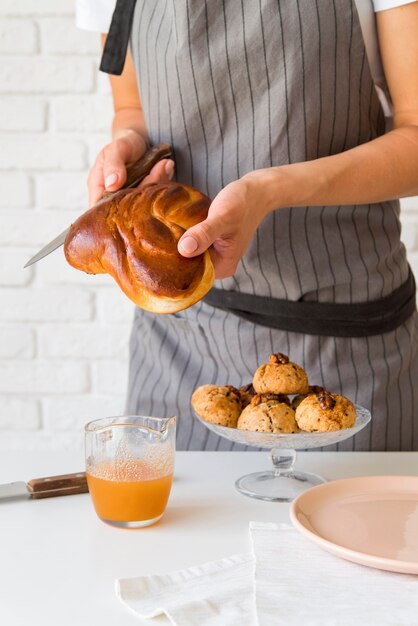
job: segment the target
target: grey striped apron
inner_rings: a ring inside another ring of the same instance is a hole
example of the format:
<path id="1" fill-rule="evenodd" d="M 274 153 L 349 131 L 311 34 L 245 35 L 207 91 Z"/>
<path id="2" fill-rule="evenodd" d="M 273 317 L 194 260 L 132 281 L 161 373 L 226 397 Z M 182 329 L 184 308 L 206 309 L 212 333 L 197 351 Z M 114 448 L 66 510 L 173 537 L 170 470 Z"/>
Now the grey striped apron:
<path id="1" fill-rule="evenodd" d="M 151 143 L 169 142 L 174 146 L 177 178 L 214 197 L 223 186 L 254 169 L 309 160 L 339 153 L 383 134 L 385 120 L 372 81 L 355 4 L 352 0 L 137 0 L 132 26 L 131 43 Z M 137 309 L 131 339 L 131 355 L 127 412 L 157 415 L 178 414 L 178 449 L 233 450 L 241 447 L 216 437 L 191 417 L 190 397 L 195 387 L 207 383 L 240 385 L 249 382 L 255 369 L 273 352 L 284 352 L 307 369 L 311 382 L 344 394 L 373 412 L 369 428 L 338 446 L 339 450 L 418 450 L 418 401 L 415 389 L 418 378 L 418 326 L 416 312 L 391 332 L 365 337 L 331 337 L 270 328 L 202 302 L 185 311 L 170 316 L 157 316 Z M 233 277 L 217 282 L 217 289 L 290 301 L 351 304 L 376 300 L 392 293 L 408 279 L 408 267 L 404 247 L 400 240 L 399 202 L 393 201 L 370 205 L 284 208 L 269 215 L 260 226 Z"/>

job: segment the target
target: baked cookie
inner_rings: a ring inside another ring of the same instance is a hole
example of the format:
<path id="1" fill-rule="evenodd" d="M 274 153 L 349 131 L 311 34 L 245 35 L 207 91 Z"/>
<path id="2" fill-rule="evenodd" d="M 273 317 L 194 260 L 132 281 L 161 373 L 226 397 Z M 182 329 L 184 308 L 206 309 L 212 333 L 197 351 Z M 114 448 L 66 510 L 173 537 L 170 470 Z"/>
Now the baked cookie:
<path id="1" fill-rule="evenodd" d="M 309 391 L 308 378 L 304 370 L 298 365 L 290 361 L 288 357 L 282 354 L 279 353 L 269 356 L 269 362 L 260 366 L 256 371 L 253 380 L 253 386 L 257 393 L 294 394 L 305 394 Z"/>
<path id="2" fill-rule="evenodd" d="M 352 402 L 345 397 L 338 394 L 332 394 L 324 389 L 318 393 L 308 395 L 299 405 L 296 410 L 296 420 L 298 425 L 301 430 L 312 432 L 325 432 L 339 430 L 352 427 L 356 419 L 356 411 Z"/>
<path id="3" fill-rule="evenodd" d="M 295 420 L 295 413 L 288 403 L 284 402 L 282 397 L 269 394 L 271 399 L 261 394 L 257 394 L 252 400 L 250 404 L 243 410 L 238 420 L 237 428 L 251 431 L 280 434 L 281 433 L 295 433 L 300 431 Z"/>
<path id="4" fill-rule="evenodd" d="M 309 391 L 307 392 L 309 393 L 296 395 L 292 400 L 291 404 L 292 408 L 296 411 L 297 408 L 302 401 L 311 394 L 315 394 L 325 390 L 323 387 L 316 385 L 312 386 L 309 386 Z"/>
<path id="5" fill-rule="evenodd" d="M 193 394 L 191 400 L 192 405 L 197 414 L 202 418 L 207 421 L 218 425 L 230 427 L 236 427 L 238 418 L 241 414 L 242 406 L 240 393 L 235 387 L 227 385 L 225 386 L 219 386 L 211 384 L 207 384 L 196 389 Z"/>
<path id="6" fill-rule="evenodd" d="M 256 394 L 256 392 L 252 384 L 253 383 L 249 383 L 238 388 L 238 391 L 240 395 L 242 404 L 242 409 L 249 405 L 252 399 Z"/>

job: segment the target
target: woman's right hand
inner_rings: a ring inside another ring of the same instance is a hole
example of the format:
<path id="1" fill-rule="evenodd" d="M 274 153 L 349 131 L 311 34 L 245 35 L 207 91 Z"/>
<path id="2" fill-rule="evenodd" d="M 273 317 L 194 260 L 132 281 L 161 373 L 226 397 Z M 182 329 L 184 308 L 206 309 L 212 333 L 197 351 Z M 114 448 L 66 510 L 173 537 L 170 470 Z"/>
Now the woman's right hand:
<path id="1" fill-rule="evenodd" d="M 88 179 L 89 207 L 93 206 L 103 195 L 105 191 L 115 191 L 121 188 L 126 180 L 126 164 L 136 161 L 146 152 L 147 146 L 145 138 L 134 130 L 119 130 L 112 142 L 106 145 L 99 153 L 93 166 L 90 171 Z M 158 162 L 152 169 L 150 173 L 142 182 L 140 186 L 152 182 L 168 182 L 174 175 L 174 162 L 170 159 L 165 159 Z"/>

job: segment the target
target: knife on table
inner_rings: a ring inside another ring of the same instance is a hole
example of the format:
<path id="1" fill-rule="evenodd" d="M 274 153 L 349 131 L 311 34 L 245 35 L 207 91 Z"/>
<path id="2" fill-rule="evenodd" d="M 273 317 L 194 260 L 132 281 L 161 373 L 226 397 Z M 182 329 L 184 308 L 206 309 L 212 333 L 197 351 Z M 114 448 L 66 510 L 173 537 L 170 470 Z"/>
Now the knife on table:
<path id="1" fill-rule="evenodd" d="M 168 144 L 157 144 L 151 148 L 137 161 L 131 164 L 127 165 L 127 178 L 125 183 L 121 188 L 114 192 L 106 192 L 102 198 L 110 197 L 121 189 L 125 189 L 135 187 L 148 175 L 156 163 L 163 159 L 172 158 L 172 147 Z M 49 254 L 64 244 L 69 228 L 67 229 L 47 244 L 25 264 L 25 268 L 35 263 Z"/>
<path id="2" fill-rule="evenodd" d="M 69 474 L 39 478 L 30 480 L 28 483 L 22 482 L 14 482 L 0 485 L 0 503 L 21 500 L 37 499 L 78 494 L 89 492 L 85 472 Z"/>

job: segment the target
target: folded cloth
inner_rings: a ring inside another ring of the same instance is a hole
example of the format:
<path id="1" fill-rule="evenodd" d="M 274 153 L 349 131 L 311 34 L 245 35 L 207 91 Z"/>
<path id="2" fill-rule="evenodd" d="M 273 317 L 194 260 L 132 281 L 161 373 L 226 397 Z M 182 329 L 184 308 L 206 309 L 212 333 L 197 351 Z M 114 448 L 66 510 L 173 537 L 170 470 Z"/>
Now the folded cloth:
<path id="1" fill-rule="evenodd" d="M 116 580 L 116 593 L 123 603 L 142 618 L 147 619 L 165 615 L 174 626 L 252 626 L 256 623 L 253 580 L 254 561 L 251 554 L 236 555 L 216 561 L 162 575 L 155 575 Z"/>
<path id="2" fill-rule="evenodd" d="M 250 528 L 253 552 L 255 556 L 255 594 L 259 626 L 357 626 L 418 626 L 418 576 L 400 574 L 383 571 L 351 563 L 330 554 L 306 539 L 289 525 L 263 524 L 252 522 Z"/>
<path id="3" fill-rule="evenodd" d="M 307 540 L 289 525 L 270 523 L 264 524 L 252 522 L 250 526 L 252 553 L 234 556 L 164 575 L 147 576 L 116 581 L 117 596 L 137 615 L 145 619 L 165 615 L 173 626 L 351 626 L 359 624 L 363 626 L 418 626 L 418 577 L 381 571 L 350 563 L 326 552 Z"/>

